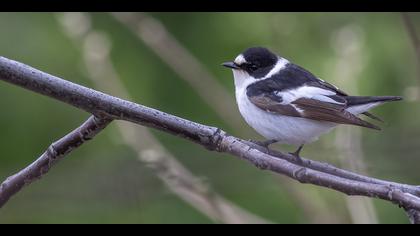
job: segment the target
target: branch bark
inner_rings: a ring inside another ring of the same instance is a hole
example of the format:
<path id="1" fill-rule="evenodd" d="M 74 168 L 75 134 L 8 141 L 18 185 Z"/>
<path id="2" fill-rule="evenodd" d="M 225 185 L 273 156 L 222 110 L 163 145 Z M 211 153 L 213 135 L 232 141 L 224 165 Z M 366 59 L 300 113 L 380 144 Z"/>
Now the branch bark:
<path id="1" fill-rule="evenodd" d="M 262 151 L 264 148 L 253 145 L 243 140 L 229 135 L 219 128 L 207 126 L 184 119 L 144 106 L 105 94 L 73 83 L 48 74 L 18 62 L 0 56 L 0 79 L 19 86 L 50 97 L 79 108 L 100 117 L 108 117 L 109 119 L 124 120 L 150 127 L 184 138 L 199 144 L 210 150 L 229 153 L 248 161 L 259 168 L 268 170 L 285 175 L 302 183 L 308 183 L 332 189 L 350 195 L 358 195 L 379 198 L 399 205 L 407 209 L 420 210 L 419 188 L 415 186 L 393 183 L 351 173 L 343 170 L 339 172 L 352 178 L 335 175 L 335 172 L 328 173 L 311 167 L 315 166 L 329 170 L 338 169 L 325 164 L 307 160 L 300 164 L 290 155 L 270 150 Z"/>
<path id="2" fill-rule="evenodd" d="M 406 212 L 409 218 L 410 222 L 410 223 L 415 224 L 420 224 L 420 211 L 412 209 L 408 209 L 407 211 L 406 209 Z"/>
<path id="3" fill-rule="evenodd" d="M 108 125 L 112 121 L 107 118 L 100 118 L 92 116 L 80 126 L 62 138 L 50 145 L 47 149 L 38 159 L 28 166 L 17 173 L 7 178 L 0 186 L 0 208 L 15 194 L 21 190 L 25 186 L 39 179 L 49 171 L 51 167 L 72 151 L 91 139 Z"/>

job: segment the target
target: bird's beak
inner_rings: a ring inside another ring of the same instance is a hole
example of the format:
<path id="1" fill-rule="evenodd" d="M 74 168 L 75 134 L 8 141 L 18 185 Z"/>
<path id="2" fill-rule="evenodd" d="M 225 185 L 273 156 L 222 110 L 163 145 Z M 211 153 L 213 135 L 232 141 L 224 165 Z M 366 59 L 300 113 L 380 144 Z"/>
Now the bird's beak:
<path id="1" fill-rule="evenodd" d="M 240 67 L 236 64 L 233 62 L 226 62 L 221 64 L 223 65 L 221 66 L 224 66 L 228 68 L 235 69 L 240 69 Z"/>

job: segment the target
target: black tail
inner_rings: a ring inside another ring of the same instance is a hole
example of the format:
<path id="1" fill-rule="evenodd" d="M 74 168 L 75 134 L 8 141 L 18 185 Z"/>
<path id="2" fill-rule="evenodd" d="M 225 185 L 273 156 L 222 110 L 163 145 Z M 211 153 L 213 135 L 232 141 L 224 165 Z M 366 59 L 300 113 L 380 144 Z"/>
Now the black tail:
<path id="1" fill-rule="evenodd" d="M 383 119 L 382 119 L 379 117 L 369 112 L 364 112 L 361 114 L 365 115 L 370 118 L 381 122 L 384 122 Z"/>
<path id="2" fill-rule="evenodd" d="M 398 96 L 346 96 L 345 98 L 347 102 L 348 106 L 357 105 L 361 105 L 369 103 L 379 102 L 383 102 L 398 101 L 403 99 L 402 97 Z M 362 114 L 367 116 L 378 121 L 383 122 L 383 120 L 369 112 L 364 112 Z"/>
<path id="3" fill-rule="evenodd" d="M 343 98 L 345 98 L 348 106 L 361 105 L 369 103 L 381 102 L 385 102 L 396 101 L 402 100 L 402 97 L 398 96 L 347 96 Z"/>

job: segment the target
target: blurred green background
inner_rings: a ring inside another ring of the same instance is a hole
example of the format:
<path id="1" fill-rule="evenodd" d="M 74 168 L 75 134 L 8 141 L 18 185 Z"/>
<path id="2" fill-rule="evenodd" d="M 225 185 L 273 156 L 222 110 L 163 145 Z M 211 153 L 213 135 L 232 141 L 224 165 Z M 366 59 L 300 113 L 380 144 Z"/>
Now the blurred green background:
<path id="1" fill-rule="evenodd" d="M 159 38 L 168 36 L 193 57 L 194 65 L 202 65 L 210 77 L 228 96 L 228 101 L 213 98 L 222 107 L 235 101 L 232 73 L 219 65 L 223 62 L 232 59 L 247 47 L 259 45 L 267 47 L 346 91 L 359 95 L 402 95 L 406 100 L 376 108 L 373 113 L 385 119 L 381 133 L 357 127 L 341 126 L 304 149 L 302 155 L 315 160 L 325 161 L 379 178 L 416 185 L 420 183 L 420 143 L 419 71 L 415 51 L 400 14 L 396 13 L 150 13 L 138 15 L 140 20 L 153 20 L 141 34 L 134 32 L 148 25 L 131 24 L 131 28 L 107 13 L 0 13 L 0 55 L 32 66 L 46 72 L 89 87 L 97 88 L 91 79 L 85 57 L 86 44 L 80 39 L 90 32 L 97 32 L 108 40 L 109 58 L 115 71 L 135 102 L 201 123 L 219 127 L 241 138 L 261 139 L 240 117 L 236 107 L 227 111 L 240 122 L 228 121 L 200 95 L 200 91 L 184 78 L 165 58 L 166 53 L 152 48 L 159 45 Z M 40 180 L 23 189 L 0 210 L 0 223 L 211 223 L 216 222 L 178 197 L 157 177 L 154 170 L 138 160 L 136 152 L 123 142 L 115 122 L 93 140 L 72 153 Z M 257 168 L 230 156 L 208 151 L 188 141 L 154 130 L 153 134 L 164 147 L 211 189 L 243 209 L 268 221 L 278 223 L 409 223 L 405 213 L 395 205 L 376 199 L 367 201 L 357 197 L 350 198 L 331 190 L 299 183 Z M 89 115 L 75 108 L 0 81 L 0 178 L 4 179 L 33 161 L 53 142 L 81 124 Z M 420 14 L 409 14 L 415 26 L 420 22 Z M 178 48 L 170 45 L 168 51 L 176 60 Z M 291 150 L 295 147 L 275 145 L 280 150 Z M 192 78 L 200 85 L 200 78 Z M 104 45 L 93 43 L 99 48 Z"/>

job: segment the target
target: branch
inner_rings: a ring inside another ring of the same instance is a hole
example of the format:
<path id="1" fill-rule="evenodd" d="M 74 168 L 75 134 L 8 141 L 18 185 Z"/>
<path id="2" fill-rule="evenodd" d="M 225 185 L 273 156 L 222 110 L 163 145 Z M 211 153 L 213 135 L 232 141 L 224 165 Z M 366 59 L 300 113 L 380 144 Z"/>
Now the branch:
<path id="1" fill-rule="evenodd" d="M 15 194 L 21 190 L 25 186 L 39 179 L 49 171 L 51 167 L 72 151 L 91 139 L 108 125 L 111 121 L 110 119 L 91 116 L 87 121 L 67 135 L 50 145 L 46 151 L 35 161 L 31 164 L 17 173 L 7 178 L 0 186 L 0 208 Z"/>
<path id="2" fill-rule="evenodd" d="M 325 166 L 325 164 L 305 160 L 303 166 L 293 161 L 289 161 L 293 156 L 279 152 L 275 152 L 277 156 L 269 155 L 273 151 L 262 152 L 262 147 L 256 148 L 243 140 L 229 135 L 220 129 L 193 122 L 144 106 L 108 95 L 61 79 L 15 61 L 0 56 L 0 79 L 5 81 L 64 102 L 98 116 L 105 116 L 111 119 L 124 120 L 150 127 L 184 138 L 199 144 L 210 150 L 229 153 L 248 161 L 257 167 L 285 175 L 302 183 L 308 183 L 333 189 L 348 195 L 356 195 L 379 198 L 397 204 L 407 209 L 420 210 L 420 199 L 417 194 L 419 190 L 416 186 L 397 184 L 393 185 L 374 183 L 379 181 L 368 177 L 363 177 L 366 181 L 362 182 L 313 169 L 309 166 Z"/>
<path id="3" fill-rule="evenodd" d="M 413 224 L 420 224 L 420 212 L 416 210 L 410 209 L 408 210 L 406 210 L 406 212 L 409 217 L 410 222 Z"/>
<path id="4" fill-rule="evenodd" d="M 374 178 L 358 174 L 353 172 L 338 168 L 330 164 L 311 160 L 303 158 L 303 163 L 298 162 L 294 156 L 286 155 L 278 151 L 264 148 L 257 145 L 251 142 L 245 141 L 248 145 L 256 149 L 269 155 L 274 156 L 305 167 L 322 172 L 340 177 L 346 179 L 348 179 L 360 182 L 382 185 L 388 186 L 388 187 L 401 189 L 402 191 L 413 194 L 413 195 L 420 196 L 420 187 L 388 181 Z"/>

